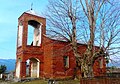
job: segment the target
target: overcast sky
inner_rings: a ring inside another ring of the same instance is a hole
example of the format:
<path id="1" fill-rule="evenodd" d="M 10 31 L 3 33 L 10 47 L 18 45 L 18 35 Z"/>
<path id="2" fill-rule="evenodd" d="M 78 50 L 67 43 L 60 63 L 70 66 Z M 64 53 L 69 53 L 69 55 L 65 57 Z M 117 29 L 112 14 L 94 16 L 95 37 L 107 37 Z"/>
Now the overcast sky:
<path id="1" fill-rule="evenodd" d="M 16 45 L 17 33 L 18 19 L 19 17 L 22 13 L 31 9 L 31 5 L 33 2 L 33 11 L 34 9 L 37 13 L 41 14 L 43 11 L 43 14 L 47 5 L 47 0 L 0 0 L 0 59 L 15 59 L 16 57 Z"/>

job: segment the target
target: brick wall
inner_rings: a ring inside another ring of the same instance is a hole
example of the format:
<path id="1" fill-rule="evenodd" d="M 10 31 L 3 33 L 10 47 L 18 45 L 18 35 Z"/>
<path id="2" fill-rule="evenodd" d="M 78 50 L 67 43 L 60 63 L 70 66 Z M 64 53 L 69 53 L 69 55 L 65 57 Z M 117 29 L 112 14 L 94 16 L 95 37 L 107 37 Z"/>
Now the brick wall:
<path id="1" fill-rule="evenodd" d="M 106 77 L 103 77 L 99 78 L 85 78 L 81 79 L 80 84 L 120 84 L 120 78 L 110 78 Z"/>

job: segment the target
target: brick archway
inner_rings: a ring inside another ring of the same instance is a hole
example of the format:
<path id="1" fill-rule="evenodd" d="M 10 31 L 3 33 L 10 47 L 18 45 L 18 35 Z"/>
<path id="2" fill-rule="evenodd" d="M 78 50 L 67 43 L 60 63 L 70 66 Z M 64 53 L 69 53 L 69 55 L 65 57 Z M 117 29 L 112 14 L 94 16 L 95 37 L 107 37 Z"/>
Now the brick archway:
<path id="1" fill-rule="evenodd" d="M 30 59 L 26 60 L 26 77 L 39 78 L 40 77 L 39 72 L 40 74 L 40 60 L 36 58 L 28 58 Z"/>

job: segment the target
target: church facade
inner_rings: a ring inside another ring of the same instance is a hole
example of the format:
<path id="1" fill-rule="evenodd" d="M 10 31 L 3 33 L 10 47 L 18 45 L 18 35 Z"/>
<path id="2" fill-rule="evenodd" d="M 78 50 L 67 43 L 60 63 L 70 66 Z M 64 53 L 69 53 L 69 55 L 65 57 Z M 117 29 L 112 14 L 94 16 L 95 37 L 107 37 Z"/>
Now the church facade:
<path id="1" fill-rule="evenodd" d="M 79 69 L 76 73 L 75 73 L 76 65 L 76 61 L 71 48 L 70 43 L 64 41 L 60 41 L 51 39 L 46 36 L 46 18 L 40 16 L 32 10 L 30 10 L 28 11 L 23 13 L 18 19 L 18 27 L 17 42 L 16 61 L 16 67 L 15 76 L 18 78 L 24 78 L 28 77 L 39 78 L 51 78 L 58 79 L 73 78 L 75 74 L 78 74 L 78 75 L 81 74 Z M 95 77 L 96 76 L 104 76 L 106 71 L 106 65 L 104 57 L 101 56 L 101 57 L 96 60 L 93 67 Z M 79 46 L 78 49 L 81 54 L 85 52 L 86 48 L 86 45 L 82 44 L 77 45 Z M 100 59 L 101 63 L 98 62 Z"/>

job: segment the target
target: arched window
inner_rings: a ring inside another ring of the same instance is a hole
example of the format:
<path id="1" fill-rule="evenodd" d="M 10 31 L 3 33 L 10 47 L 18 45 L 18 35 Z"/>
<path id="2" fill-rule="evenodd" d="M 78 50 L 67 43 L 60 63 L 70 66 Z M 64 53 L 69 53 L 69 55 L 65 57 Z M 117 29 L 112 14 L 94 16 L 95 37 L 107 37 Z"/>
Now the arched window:
<path id="1" fill-rule="evenodd" d="M 99 66 L 102 70 L 103 66 L 103 59 L 100 59 L 99 62 Z"/>
<path id="2" fill-rule="evenodd" d="M 69 68 L 69 56 L 63 56 L 64 67 L 67 68 Z"/>

